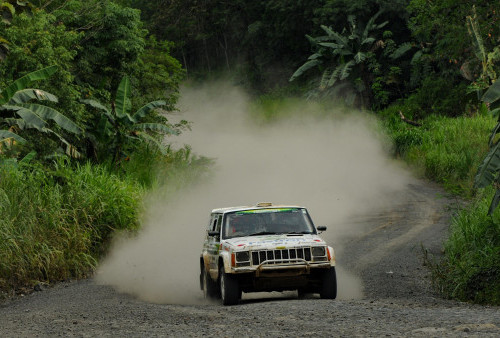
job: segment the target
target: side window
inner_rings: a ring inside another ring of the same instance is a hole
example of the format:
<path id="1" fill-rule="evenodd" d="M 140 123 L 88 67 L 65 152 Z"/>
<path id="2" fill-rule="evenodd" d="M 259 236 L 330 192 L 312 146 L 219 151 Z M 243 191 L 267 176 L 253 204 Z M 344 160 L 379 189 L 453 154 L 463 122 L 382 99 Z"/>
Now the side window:
<path id="1" fill-rule="evenodd" d="M 208 228 L 207 226 L 208 231 L 211 231 L 213 228 L 213 223 L 215 215 L 213 213 L 210 217 L 210 219 L 208 223 Z"/>
<path id="2" fill-rule="evenodd" d="M 211 228 L 210 226 L 210 231 L 215 231 L 217 226 L 217 215 L 213 215 L 212 219 Z"/>
<path id="3" fill-rule="evenodd" d="M 223 217 L 222 215 L 218 215 L 217 222 L 215 230 L 219 232 L 220 232 L 221 227 L 222 223 L 222 217 Z"/>

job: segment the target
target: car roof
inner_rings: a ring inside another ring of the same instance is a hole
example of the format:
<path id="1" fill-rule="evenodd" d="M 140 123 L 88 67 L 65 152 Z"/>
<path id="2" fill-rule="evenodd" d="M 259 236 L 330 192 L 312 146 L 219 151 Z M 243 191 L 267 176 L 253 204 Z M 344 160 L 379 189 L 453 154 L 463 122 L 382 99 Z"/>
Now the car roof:
<path id="1" fill-rule="evenodd" d="M 249 210 L 268 209 L 294 208 L 300 208 L 305 209 L 305 207 L 298 206 L 294 205 L 273 205 L 270 203 L 258 203 L 257 205 L 253 206 L 243 206 L 229 207 L 213 209 L 211 213 L 227 213 L 232 212 Z"/>

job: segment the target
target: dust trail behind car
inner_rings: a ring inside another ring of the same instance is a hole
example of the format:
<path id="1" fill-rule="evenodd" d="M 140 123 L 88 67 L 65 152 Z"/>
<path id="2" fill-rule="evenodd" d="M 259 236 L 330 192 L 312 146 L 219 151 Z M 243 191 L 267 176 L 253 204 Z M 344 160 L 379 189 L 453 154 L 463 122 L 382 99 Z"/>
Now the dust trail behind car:
<path id="1" fill-rule="evenodd" d="M 255 205 L 258 201 L 307 206 L 316 225 L 328 226 L 328 230 L 322 236 L 337 250 L 338 276 L 338 298 L 345 299 L 362 297 L 361 282 L 349 272 L 349 267 L 342 264 L 343 238 L 364 232 L 362 228 L 356 227 L 347 222 L 351 217 L 369 213 L 390 203 L 392 193 L 403 190 L 409 180 L 409 175 L 389 159 L 385 140 L 377 133 L 374 121 L 366 114 L 354 111 L 341 113 L 332 107 L 331 111 L 318 114 L 319 106 L 305 102 L 299 102 L 287 111 L 279 121 L 263 123 L 254 114 L 250 114 L 250 102 L 246 94 L 237 88 L 223 83 L 213 83 L 204 87 L 184 89 L 181 94 L 180 109 L 182 118 L 194 122 L 191 130 L 175 140 L 178 147 L 188 143 L 197 154 L 214 158 L 216 162 L 214 173 L 210 179 L 168 198 L 162 190 L 148 198 L 142 231 L 134 238 L 123 238 L 116 240 L 110 254 L 100 266 L 96 280 L 148 301 L 164 303 L 194 303 L 203 301 L 199 285 L 199 255 L 208 221 L 207 215 L 211 209 L 222 206 Z"/>

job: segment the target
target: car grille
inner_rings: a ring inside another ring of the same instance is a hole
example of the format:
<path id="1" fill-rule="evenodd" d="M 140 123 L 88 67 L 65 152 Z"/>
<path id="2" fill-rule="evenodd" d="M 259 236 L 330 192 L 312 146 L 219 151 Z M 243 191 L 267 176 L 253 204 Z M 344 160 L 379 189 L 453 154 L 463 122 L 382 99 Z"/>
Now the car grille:
<path id="1" fill-rule="evenodd" d="M 298 248 L 282 249 L 270 250 L 252 251 L 251 258 L 252 256 L 252 265 L 259 265 L 266 261 L 268 261 L 264 264 L 278 264 L 298 262 L 308 261 L 308 262 L 312 261 L 311 249 L 309 246 L 304 248 Z"/>

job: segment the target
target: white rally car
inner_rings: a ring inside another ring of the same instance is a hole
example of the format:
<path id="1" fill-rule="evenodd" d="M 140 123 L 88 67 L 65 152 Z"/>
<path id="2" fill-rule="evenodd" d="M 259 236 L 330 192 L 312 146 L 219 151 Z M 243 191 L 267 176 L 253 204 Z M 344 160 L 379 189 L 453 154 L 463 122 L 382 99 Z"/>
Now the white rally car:
<path id="1" fill-rule="evenodd" d="M 310 293 L 319 293 L 322 299 L 335 299 L 337 292 L 334 251 L 318 235 L 318 231 L 325 231 L 326 227 L 315 227 L 306 209 L 298 206 L 275 206 L 270 203 L 260 203 L 252 207 L 236 207 L 216 209 L 212 211 L 200 259 L 200 286 L 206 298 L 221 298 L 224 305 L 237 304 L 243 292 L 298 290 L 299 294 Z"/>

